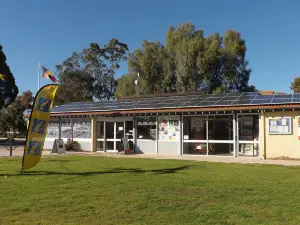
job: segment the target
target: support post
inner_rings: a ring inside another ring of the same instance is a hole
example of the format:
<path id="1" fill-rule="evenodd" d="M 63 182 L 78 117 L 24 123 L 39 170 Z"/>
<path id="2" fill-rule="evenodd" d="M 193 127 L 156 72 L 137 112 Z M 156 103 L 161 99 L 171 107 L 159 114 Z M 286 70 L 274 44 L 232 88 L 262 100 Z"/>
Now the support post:
<path id="1" fill-rule="evenodd" d="M 233 116 L 233 130 L 234 146 L 233 150 L 234 152 L 234 157 L 238 157 L 238 139 L 237 135 L 238 131 L 237 122 L 237 116 L 235 113 Z"/>

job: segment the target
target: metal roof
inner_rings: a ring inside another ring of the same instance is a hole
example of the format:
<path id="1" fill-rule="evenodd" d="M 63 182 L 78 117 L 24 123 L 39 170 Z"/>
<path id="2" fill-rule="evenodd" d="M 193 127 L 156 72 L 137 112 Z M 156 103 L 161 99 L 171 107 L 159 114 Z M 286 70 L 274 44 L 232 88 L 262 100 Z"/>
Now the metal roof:
<path id="1" fill-rule="evenodd" d="M 203 94 L 178 95 L 166 96 L 156 96 L 125 99 L 109 101 L 87 102 L 76 102 L 69 104 L 58 106 L 52 108 L 51 115 L 59 114 L 98 113 L 104 112 L 103 113 L 123 111 L 156 111 L 162 109 L 172 109 L 178 111 L 178 109 L 197 108 L 200 110 L 206 108 L 236 108 L 240 106 L 246 107 L 255 106 L 289 105 L 300 104 L 300 94 L 280 94 L 262 95 L 257 92 L 252 92 L 238 93 L 219 94 L 209 94 L 211 95 Z"/>

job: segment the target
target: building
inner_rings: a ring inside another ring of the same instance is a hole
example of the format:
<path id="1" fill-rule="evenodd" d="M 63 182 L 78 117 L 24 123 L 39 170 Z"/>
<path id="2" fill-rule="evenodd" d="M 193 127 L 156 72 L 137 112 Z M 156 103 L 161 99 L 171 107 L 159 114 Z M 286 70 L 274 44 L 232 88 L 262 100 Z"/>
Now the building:
<path id="1" fill-rule="evenodd" d="M 51 112 L 51 119 L 49 124 L 44 149 L 52 149 L 55 138 L 70 139 L 78 141 L 84 151 L 117 152 L 123 149 L 122 144 L 122 138 L 126 137 L 131 143 L 136 153 L 153 154 L 166 154 L 179 155 L 183 154 L 196 155 L 217 155 L 237 157 L 251 157 L 270 158 L 281 157 L 300 158 L 300 94 L 288 94 L 252 93 L 235 93 L 207 95 L 196 93 L 157 95 L 144 96 L 139 98 L 128 98 L 114 101 L 75 103 L 54 107 Z"/>

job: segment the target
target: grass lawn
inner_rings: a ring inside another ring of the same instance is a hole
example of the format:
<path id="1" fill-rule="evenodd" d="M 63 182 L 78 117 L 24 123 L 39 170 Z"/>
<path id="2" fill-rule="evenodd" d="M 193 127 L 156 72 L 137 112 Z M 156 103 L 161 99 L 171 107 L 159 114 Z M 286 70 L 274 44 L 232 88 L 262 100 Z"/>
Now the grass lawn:
<path id="1" fill-rule="evenodd" d="M 244 165 L 168 160 L 112 158 L 85 156 L 55 156 L 44 159 L 26 175 L 20 176 L 21 158 L 0 158 L 0 185 L 1 189 L 0 202 L 0 224 L 64 224 L 149 224 L 153 225 L 162 224 L 214 224 L 257 224 L 300 224 L 300 167 L 290 167 L 266 165 Z"/>

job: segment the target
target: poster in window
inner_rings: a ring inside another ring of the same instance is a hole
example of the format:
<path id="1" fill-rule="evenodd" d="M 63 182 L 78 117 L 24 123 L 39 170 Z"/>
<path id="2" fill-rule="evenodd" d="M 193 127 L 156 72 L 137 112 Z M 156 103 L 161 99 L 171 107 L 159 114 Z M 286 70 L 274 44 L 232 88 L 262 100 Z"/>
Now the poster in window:
<path id="1" fill-rule="evenodd" d="M 269 121 L 269 134 L 292 134 L 292 121 L 291 117 L 277 117 L 275 118 L 270 118 Z"/>
<path id="2" fill-rule="evenodd" d="M 56 122 L 49 122 L 49 124 L 47 130 L 46 138 L 53 138 L 55 139 L 59 138 L 59 125 L 58 121 Z"/>
<path id="3" fill-rule="evenodd" d="M 164 117 L 159 117 L 159 140 L 168 141 L 177 141 L 179 140 L 180 130 L 179 117 L 177 116 L 166 116 Z"/>
<path id="4" fill-rule="evenodd" d="M 61 123 L 61 138 L 66 138 L 71 139 L 72 137 L 72 133 L 71 120 L 62 120 Z"/>
<path id="5" fill-rule="evenodd" d="M 81 120 L 77 121 L 74 121 L 73 128 L 74 138 L 88 139 L 91 138 L 91 121 L 89 120 Z"/>

